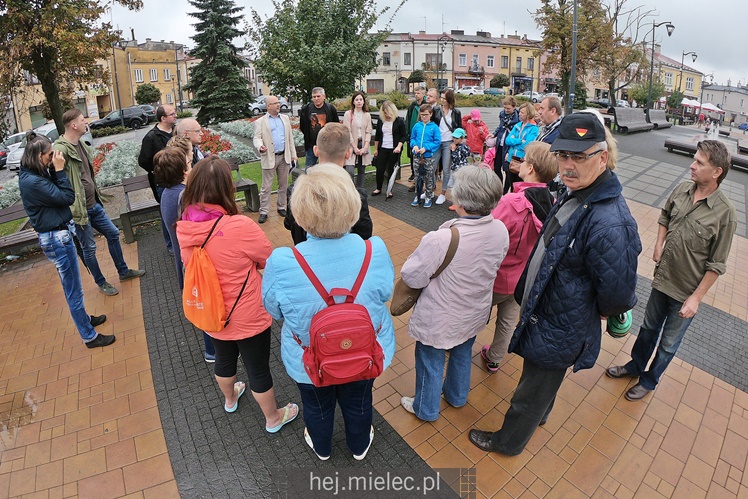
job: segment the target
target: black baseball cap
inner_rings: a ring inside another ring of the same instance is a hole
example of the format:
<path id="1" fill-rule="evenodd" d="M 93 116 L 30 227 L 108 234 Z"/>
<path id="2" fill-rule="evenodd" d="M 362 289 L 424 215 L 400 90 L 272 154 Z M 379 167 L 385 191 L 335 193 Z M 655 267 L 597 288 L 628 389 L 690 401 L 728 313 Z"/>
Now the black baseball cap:
<path id="1" fill-rule="evenodd" d="M 550 150 L 552 152 L 557 151 L 582 152 L 590 148 L 595 144 L 606 140 L 604 124 L 592 113 L 580 112 L 565 116 L 562 120 L 559 126 L 559 134 L 552 144 Z"/>

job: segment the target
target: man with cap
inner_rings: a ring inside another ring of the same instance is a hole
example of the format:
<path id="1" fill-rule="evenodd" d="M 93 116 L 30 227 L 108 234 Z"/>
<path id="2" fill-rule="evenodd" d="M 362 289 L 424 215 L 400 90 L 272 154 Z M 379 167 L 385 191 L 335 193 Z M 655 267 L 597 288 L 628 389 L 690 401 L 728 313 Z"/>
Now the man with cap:
<path id="1" fill-rule="evenodd" d="M 699 141 L 690 169 L 691 180 L 682 183 L 674 189 L 661 211 L 653 258 L 656 265 L 651 294 L 647 303 L 643 323 L 631 352 L 632 361 L 622 366 L 613 366 L 606 370 L 607 375 L 614 378 L 639 377 L 638 383 L 626 392 L 625 397 L 631 401 L 639 400 L 655 388 L 678 348 L 705 295 L 720 275 L 725 273 L 733 236 L 736 230 L 737 220 L 735 207 L 719 187 L 729 171 L 731 156 L 724 144 L 715 140 Z M 647 369 L 647 365 L 654 353 L 654 358 Z"/>
<path id="2" fill-rule="evenodd" d="M 545 424 L 568 368 L 572 366 L 574 371 L 593 367 L 599 354 L 602 334 L 601 318 L 626 312 L 636 304 L 637 258 L 642 249 L 636 224 L 622 195 L 622 187 L 615 173 L 608 168 L 609 148 L 603 125 L 592 113 L 576 113 L 563 118 L 551 150 L 557 158 L 563 181 L 567 188 L 550 213 L 515 291 L 515 298 L 521 307 L 520 318 L 508 349 L 524 358 L 522 375 L 501 429 L 495 432 L 472 429 L 468 438 L 480 449 L 516 456 L 521 453 L 539 425 Z"/>

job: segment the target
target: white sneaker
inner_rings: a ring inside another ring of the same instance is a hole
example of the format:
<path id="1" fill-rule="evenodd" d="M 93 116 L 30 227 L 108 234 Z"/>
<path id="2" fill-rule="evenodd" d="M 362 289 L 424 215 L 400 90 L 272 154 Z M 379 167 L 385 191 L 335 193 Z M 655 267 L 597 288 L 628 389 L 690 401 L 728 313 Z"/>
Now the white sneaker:
<path id="1" fill-rule="evenodd" d="M 421 194 L 420 199 L 423 200 L 424 200 L 426 196 L 425 192 Z"/>
<path id="2" fill-rule="evenodd" d="M 312 440 L 308 432 L 307 428 L 305 428 L 304 431 L 304 437 L 305 441 L 307 444 L 314 452 L 320 460 L 324 461 L 328 460 L 331 456 L 320 456 L 316 451 L 314 448 Z M 364 456 L 361 459 L 366 456 L 364 452 Z M 373 428 L 372 426 L 372 430 L 373 432 Z M 368 453 L 368 449 L 367 447 L 367 451 Z"/>
<path id="3" fill-rule="evenodd" d="M 435 202 L 437 205 L 441 205 L 442 204 L 446 201 L 446 197 L 444 194 L 440 194 L 437 198 Z"/>
<path id="4" fill-rule="evenodd" d="M 366 456 L 370 448 L 373 441 L 374 432 L 374 428 L 372 424 L 370 432 L 370 441 L 367 447 L 362 454 L 359 455 L 353 454 L 354 459 L 358 460 L 359 461 L 363 460 Z"/>
<path id="5" fill-rule="evenodd" d="M 404 396 L 401 399 L 401 406 L 408 412 L 412 414 L 416 414 L 415 413 L 413 406 L 414 402 L 414 397 L 410 397 Z"/>

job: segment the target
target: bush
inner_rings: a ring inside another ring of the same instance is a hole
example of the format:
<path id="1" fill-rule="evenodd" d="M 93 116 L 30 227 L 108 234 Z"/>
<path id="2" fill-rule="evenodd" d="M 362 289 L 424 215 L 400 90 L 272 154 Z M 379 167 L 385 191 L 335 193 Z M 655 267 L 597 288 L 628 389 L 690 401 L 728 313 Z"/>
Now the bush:
<path id="1" fill-rule="evenodd" d="M 139 168 L 137 161 L 141 145 L 139 142 L 125 140 L 121 141 L 106 154 L 101 164 L 101 168 L 96 178 L 96 182 L 99 187 L 105 187 L 120 184 L 124 178 L 129 178 L 143 172 Z"/>
<path id="2" fill-rule="evenodd" d="M 247 119 L 237 120 L 229 122 L 224 122 L 217 124 L 223 131 L 242 137 L 250 139 L 254 138 L 254 122 Z"/>
<path id="3" fill-rule="evenodd" d="M 179 119 L 191 117 L 193 116 L 193 113 L 190 111 L 181 111 L 177 112 L 177 118 Z"/>
<path id="4" fill-rule="evenodd" d="M 107 127 L 92 129 L 91 130 L 92 137 L 95 138 L 113 135 L 127 132 L 129 129 L 123 126 L 117 126 L 113 127 Z"/>
<path id="5" fill-rule="evenodd" d="M 220 136 L 221 143 L 226 142 L 231 145 L 228 150 L 223 150 L 217 154 L 222 158 L 236 158 L 240 164 L 243 164 L 258 160 L 259 158 L 253 147 L 249 146 L 245 144 L 237 138 L 229 134 L 217 132 L 213 132 Z"/>
<path id="6" fill-rule="evenodd" d="M 457 107 L 500 107 L 502 104 L 504 96 L 482 95 L 475 95 L 469 96 L 457 94 L 455 96 Z"/>
<path id="7" fill-rule="evenodd" d="M 20 200 L 20 192 L 18 184 L 18 176 L 10 179 L 1 185 L 0 186 L 0 210 L 8 207 Z"/>

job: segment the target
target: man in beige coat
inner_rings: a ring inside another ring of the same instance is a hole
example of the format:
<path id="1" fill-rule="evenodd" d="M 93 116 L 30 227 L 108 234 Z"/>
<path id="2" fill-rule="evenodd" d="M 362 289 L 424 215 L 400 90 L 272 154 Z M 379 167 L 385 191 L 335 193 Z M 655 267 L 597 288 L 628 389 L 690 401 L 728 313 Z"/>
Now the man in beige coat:
<path id="1" fill-rule="evenodd" d="M 280 114 L 280 103 L 278 97 L 270 95 L 266 98 L 267 113 L 256 122 L 253 143 L 255 147 L 261 155 L 262 181 L 260 196 L 260 216 L 258 222 L 263 223 L 267 220 L 270 202 L 270 196 L 274 177 L 277 173 L 278 183 L 277 212 L 283 218 L 286 214 L 288 177 L 291 162 L 298 159 L 296 154 L 289 117 Z"/>

